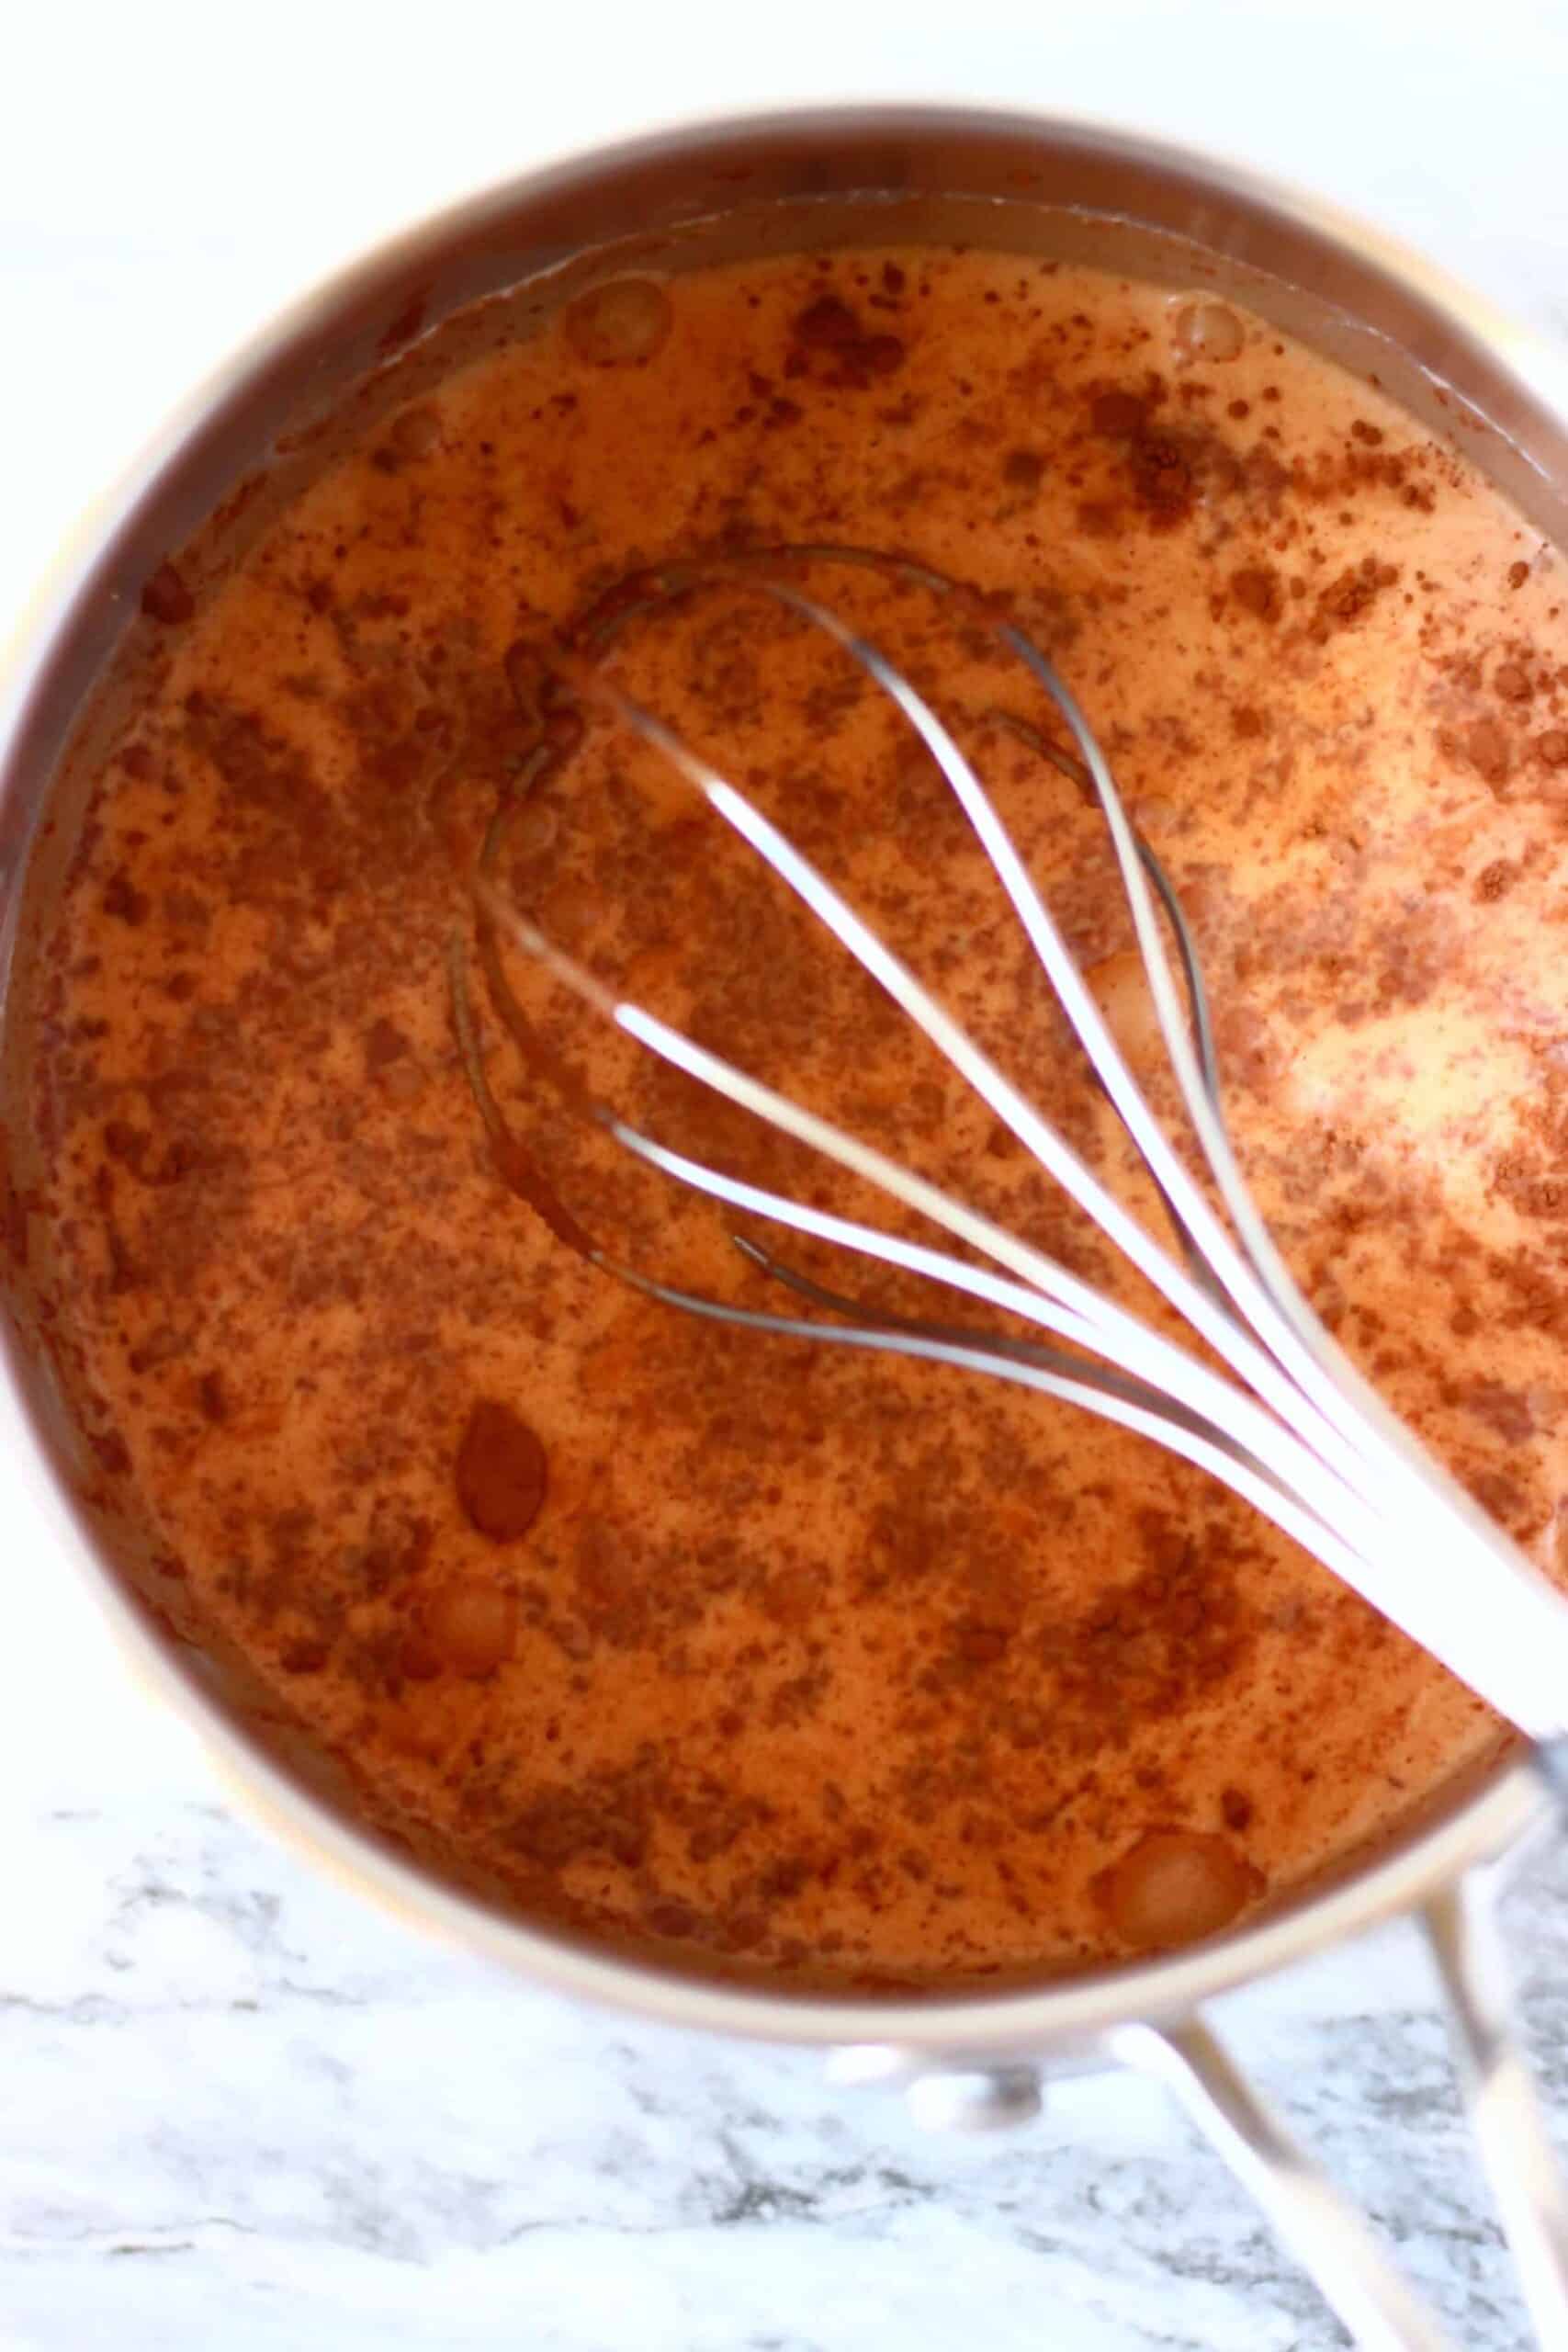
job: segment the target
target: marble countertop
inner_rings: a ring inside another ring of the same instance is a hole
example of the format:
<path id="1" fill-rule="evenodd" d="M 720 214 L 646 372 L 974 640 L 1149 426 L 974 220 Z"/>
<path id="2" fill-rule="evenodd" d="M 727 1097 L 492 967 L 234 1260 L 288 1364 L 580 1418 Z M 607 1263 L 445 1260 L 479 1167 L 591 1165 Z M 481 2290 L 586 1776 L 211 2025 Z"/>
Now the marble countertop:
<path id="1" fill-rule="evenodd" d="M 1122 2076 L 1054 2086 L 1042 2120 L 1012 2137 L 974 2143 L 925 2136 L 890 2097 L 829 2090 L 813 2058 L 688 2039 L 570 2007 L 470 1961 L 426 1949 L 288 1860 L 221 1804 L 193 1749 L 127 1712 L 118 1769 L 89 1777 L 59 1762 L 4 1808 L 7 1887 L 0 1970 L 0 2343 L 7 2352 L 71 2352 L 104 2337 L 119 2352 L 940 2352 L 978 2335 L 993 2352 L 1318 2352 L 1343 2341 L 1306 2281 L 1154 2088 Z M 1525 2342 L 1508 2271 L 1467 2150 L 1423 1954 L 1403 1928 L 1225 2005 L 1226 2032 L 1323 2160 L 1367 2202 L 1463 2346 L 1499 2352 Z M 1558 1867 L 1517 1918 L 1542 2071 L 1558 2114 L 1568 2121 L 1568 1867 Z"/>
<path id="2" fill-rule="evenodd" d="M 933 2352 L 975 2336 L 1005 2352 L 1317 2352 L 1342 2340 L 1309 2286 L 1155 2089 L 1122 2077 L 1059 2086 L 1036 2126 L 981 2143 L 924 2138 L 890 2097 L 829 2090 L 812 2058 L 684 2039 L 573 2007 L 394 1927 L 281 1851 L 235 1807 L 194 1738 L 136 1688 L 0 1457 L 0 1559 L 11 1604 L 0 1681 L 0 2352 Z M 0 619 L 18 610 L 62 528 L 188 384 L 267 309 L 375 231 L 537 153 L 701 108 L 856 95 L 1022 101 L 1117 119 L 1250 159 L 1370 212 L 1558 338 L 1568 334 L 1568 198 L 1560 158 L 1568 10 L 1527 0 L 1427 0 L 1415 24 L 1400 1 L 1106 1 L 1072 14 L 984 0 L 938 14 L 873 0 L 854 12 L 794 0 L 787 45 L 748 10 L 604 6 L 539 40 L 533 12 L 451 0 L 438 11 L 276 0 L 262 20 L 159 0 L 132 10 L 67 1 L 7 28 L 6 137 L 0 141 L 0 281 L 9 348 L 48 364 L 0 371 Z M 1427 1964 L 1402 1928 L 1227 2003 L 1220 2021 L 1313 2146 L 1366 2201 L 1465 2347 L 1507 2352 L 1526 2341 L 1507 2268 L 1461 2127 Z M 1568 2130 L 1568 1857 L 1515 1905 L 1531 2027 L 1553 2113 Z"/>

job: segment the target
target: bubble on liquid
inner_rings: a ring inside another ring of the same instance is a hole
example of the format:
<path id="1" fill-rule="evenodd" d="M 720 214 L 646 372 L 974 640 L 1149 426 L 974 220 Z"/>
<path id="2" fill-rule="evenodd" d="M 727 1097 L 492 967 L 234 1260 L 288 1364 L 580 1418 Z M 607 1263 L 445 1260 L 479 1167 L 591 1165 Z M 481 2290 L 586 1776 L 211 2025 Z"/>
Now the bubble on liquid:
<path id="1" fill-rule="evenodd" d="M 400 457 L 416 460 L 430 455 L 441 442 L 443 433 L 441 412 L 433 402 L 423 402 L 403 411 L 393 423 L 388 437 Z"/>
<path id="2" fill-rule="evenodd" d="M 1174 1946 L 1200 1939 L 1226 1927 L 1264 1885 L 1260 1873 L 1222 1836 L 1167 1828 L 1145 1833 L 1097 1883 L 1097 1893 L 1121 1937 L 1140 1950 Z"/>
<path id="3" fill-rule="evenodd" d="M 1168 835 L 1175 831 L 1179 822 L 1180 812 L 1174 802 L 1161 796 L 1151 795 L 1146 797 L 1140 796 L 1127 802 L 1128 811 L 1138 830 L 1145 837 Z"/>
<path id="4" fill-rule="evenodd" d="M 432 1597 L 423 1614 L 423 1634 L 436 1662 L 470 1679 L 485 1679 L 512 1656 L 515 1644 L 518 1620 L 518 1602 L 510 1591 L 478 1577 L 468 1577 L 449 1583 Z"/>
<path id="5" fill-rule="evenodd" d="M 1549 1529 L 1546 1566 L 1561 1579 L 1568 1579 L 1568 1498 L 1559 1498 L 1553 1521 Z"/>
<path id="6" fill-rule="evenodd" d="M 555 808 L 545 802 L 532 802 L 525 805 L 513 822 L 512 833 L 513 845 L 522 854 L 530 857 L 540 857 L 554 846 L 558 831 L 558 816 Z"/>
<path id="7" fill-rule="evenodd" d="M 652 356 L 669 335 L 672 317 L 671 302 L 663 288 L 650 279 L 627 278 L 611 281 L 591 289 L 571 302 L 565 314 L 566 334 L 577 355 L 593 364 L 604 366 L 641 362 Z"/>
<path id="8" fill-rule="evenodd" d="M 1113 1037 L 1126 1060 L 1136 1069 L 1148 1069 L 1165 1055 L 1164 1039 L 1142 957 L 1136 950 L 1125 950 L 1104 959 L 1085 972 L 1085 978 Z"/>
<path id="9" fill-rule="evenodd" d="M 1242 318 L 1226 305 L 1211 300 L 1185 300 L 1175 310 L 1172 326 L 1173 340 L 1179 359 L 1188 361 L 1230 362 L 1240 356 L 1247 334 Z"/>

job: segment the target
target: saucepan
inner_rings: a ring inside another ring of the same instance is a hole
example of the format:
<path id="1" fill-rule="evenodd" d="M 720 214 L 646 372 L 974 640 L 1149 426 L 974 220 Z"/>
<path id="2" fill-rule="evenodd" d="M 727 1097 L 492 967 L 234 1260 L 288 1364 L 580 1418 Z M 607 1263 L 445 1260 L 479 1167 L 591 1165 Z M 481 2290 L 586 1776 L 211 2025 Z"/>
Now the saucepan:
<path id="1" fill-rule="evenodd" d="M 1182 288 L 1213 288 L 1381 382 L 1437 433 L 1456 434 L 1547 538 L 1568 547 L 1568 368 L 1416 258 L 1309 197 L 1106 127 L 1016 114 L 862 109 L 704 123 L 531 172 L 390 240 L 271 324 L 189 401 L 83 533 L 45 593 L 0 704 L 0 1009 L 15 1001 L 31 909 L 45 900 L 70 842 L 69 747 L 86 699 L 163 555 L 227 502 L 240 531 L 250 493 L 309 460 L 309 418 L 455 309 L 534 281 L 544 307 L 613 258 L 675 270 L 706 261 L 854 243 L 963 242 L 1091 262 Z M 448 1863 L 405 1850 L 359 1815 L 349 1783 L 288 1724 L 240 1660 L 214 1656 L 136 1540 L 96 1502 L 26 1263 L 26 1139 L 5 1114 L 22 1084 L 27 1040 L 9 1021 L 0 1068 L 0 1442 L 37 1485 L 60 1561 L 87 1578 L 116 1623 L 133 1665 L 203 1730 L 248 1796 L 316 1858 L 401 1911 L 558 1989 L 678 2026 L 819 2047 L 837 2081 L 895 2086 L 932 2126 L 980 2128 L 1026 2124 L 1051 2074 L 1123 2064 L 1160 2077 L 1224 2154 L 1364 2344 L 1427 2347 L 1440 2341 L 1363 2222 L 1300 2153 L 1233 2064 L 1205 2018 L 1217 1996 L 1404 1912 L 1424 1923 L 1451 2001 L 1458 2061 L 1488 2172 L 1543 2342 L 1568 2344 L 1568 2213 L 1509 2017 L 1494 1915 L 1498 1886 L 1552 1826 L 1551 1798 L 1517 1757 L 1470 1772 L 1375 1849 L 1234 1932 L 1179 1953 L 1027 1988 L 959 1996 L 824 1997 L 666 1966 L 527 1923 Z"/>

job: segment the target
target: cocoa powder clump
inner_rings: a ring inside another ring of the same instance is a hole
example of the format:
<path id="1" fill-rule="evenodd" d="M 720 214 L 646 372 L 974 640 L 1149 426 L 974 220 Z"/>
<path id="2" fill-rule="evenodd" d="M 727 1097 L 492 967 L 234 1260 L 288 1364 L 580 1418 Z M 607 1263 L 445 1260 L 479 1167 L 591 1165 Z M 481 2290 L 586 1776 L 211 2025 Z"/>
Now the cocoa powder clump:
<path id="1" fill-rule="evenodd" d="M 869 331 L 852 307 L 836 295 L 824 293 L 804 308 L 791 322 L 791 346 L 785 363 L 785 375 L 795 378 L 811 372 L 831 388 L 862 389 L 898 370 L 907 356 L 902 339 L 887 331 Z"/>
<path id="2" fill-rule="evenodd" d="M 1279 573 L 1271 567 L 1247 567 L 1233 572 L 1230 583 L 1233 594 L 1245 611 L 1269 626 L 1278 619 L 1283 600 Z"/>
<path id="3" fill-rule="evenodd" d="M 142 587 L 140 603 L 143 614 L 163 625 L 177 625 L 189 620 L 195 613 L 195 601 L 183 578 L 173 564 L 165 561 L 153 571 Z"/>
<path id="4" fill-rule="evenodd" d="M 536 1433 L 506 1405 L 496 1400 L 479 1400 L 471 1409 L 456 1458 L 456 1481 L 458 1501 L 473 1527 L 495 1543 L 515 1542 L 527 1532 L 542 1508 L 547 1482 L 545 1449 Z"/>

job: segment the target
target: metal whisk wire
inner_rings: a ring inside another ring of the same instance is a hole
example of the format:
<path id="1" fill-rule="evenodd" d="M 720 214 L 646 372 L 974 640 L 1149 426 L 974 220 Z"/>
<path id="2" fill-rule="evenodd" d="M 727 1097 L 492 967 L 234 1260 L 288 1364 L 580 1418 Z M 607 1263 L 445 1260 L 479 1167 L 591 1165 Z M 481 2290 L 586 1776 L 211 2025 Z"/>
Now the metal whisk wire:
<path id="1" fill-rule="evenodd" d="M 818 547 L 681 568 L 684 582 L 727 578 L 766 596 L 825 633 L 893 700 L 937 763 L 992 867 L 1085 1054 L 1163 1199 L 1182 1248 L 1177 1258 L 1150 1233 L 777 826 L 709 763 L 579 652 L 563 651 L 558 668 L 570 687 L 633 729 L 742 838 L 898 1005 L 1032 1156 L 1229 1370 L 1228 1378 L 1016 1235 L 599 983 L 487 881 L 482 906 L 496 927 L 629 1037 L 689 1077 L 861 1178 L 1004 1270 L 1001 1273 L 740 1181 L 671 1149 L 597 1105 L 593 1114 L 620 1146 L 677 1182 L 746 1212 L 936 1282 L 1032 1322 L 1085 1354 L 888 1316 L 796 1278 L 758 1251 L 753 1261 L 843 1320 L 835 1324 L 749 1309 L 660 1283 L 597 1253 L 602 1264 L 649 1295 L 742 1328 L 932 1360 L 1007 1378 L 1077 1404 L 1149 1437 L 1220 1477 L 1402 1626 L 1544 1747 L 1562 1735 L 1568 1603 L 1416 1442 L 1348 1363 L 1295 1288 L 1237 1169 L 1222 1110 L 1197 955 L 1173 888 L 1133 826 L 1101 751 L 1073 695 L 1037 645 L 1010 619 L 980 616 L 1032 675 L 1070 729 L 1111 838 L 1150 993 L 1190 1125 L 1228 1226 L 1156 1119 L 976 772 L 930 705 L 874 645 L 778 573 L 779 554 L 888 567 L 945 596 L 964 593 L 939 572 L 870 551 Z M 1171 925 L 1187 992 L 1185 1006 L 1161 932 L 1159 907 Z"/>

